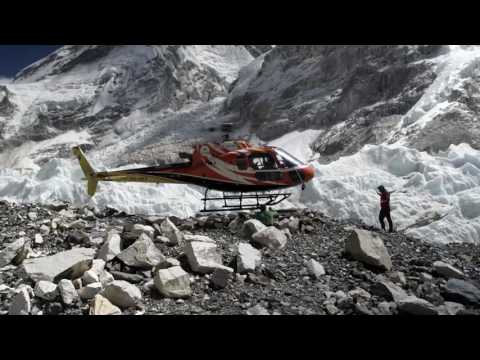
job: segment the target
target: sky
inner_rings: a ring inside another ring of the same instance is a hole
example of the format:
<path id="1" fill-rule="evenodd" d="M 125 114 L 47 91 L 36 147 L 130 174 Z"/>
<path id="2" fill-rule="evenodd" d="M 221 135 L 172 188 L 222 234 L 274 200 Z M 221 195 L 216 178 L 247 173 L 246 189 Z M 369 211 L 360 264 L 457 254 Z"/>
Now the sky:
<path id="1" fill-rule="evenodd" d="M 25 67 L 42 58 L 62 46 L 60 45 L 0 45 L 0 78 L 13 78 L 15 74 L 16 74 Z"/>

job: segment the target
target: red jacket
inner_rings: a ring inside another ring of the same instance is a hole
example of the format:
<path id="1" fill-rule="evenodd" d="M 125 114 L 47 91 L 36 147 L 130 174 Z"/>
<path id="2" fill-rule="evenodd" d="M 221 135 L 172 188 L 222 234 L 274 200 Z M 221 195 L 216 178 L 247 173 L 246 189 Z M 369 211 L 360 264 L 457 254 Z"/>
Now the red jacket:
<path id="1" fill-rule="evenodd" d="M 390 203 L 389 205 L 390 199 L 390 193 L 386 192 L 384 192 L 380 194 L 380 204 L 382 209 L 389 209 L 390 207 Z"/>

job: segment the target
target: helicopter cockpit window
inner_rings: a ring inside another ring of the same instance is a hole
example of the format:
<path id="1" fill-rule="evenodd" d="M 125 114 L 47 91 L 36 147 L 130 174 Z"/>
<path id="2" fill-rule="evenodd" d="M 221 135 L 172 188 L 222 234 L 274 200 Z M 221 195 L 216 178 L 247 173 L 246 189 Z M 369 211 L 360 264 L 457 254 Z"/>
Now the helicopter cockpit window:
<path id="1" fill-rule="evenodd" d="M 300 160 L 296 158 L 292 155 L 280 149 L 276 149 L 276 156 L 281 168 L 292 168 L 303 165 L 305 164 Z"/>
<path id="2" fill-rule="evenodd" d="M 263 170 L 276 169 L 277 167 L 276 163 L 273 157 L 269 154 L 257 154 L 259 155 L 254 155 L 250 157 L 251 164 L 253 169 L 258 170 Z"/>

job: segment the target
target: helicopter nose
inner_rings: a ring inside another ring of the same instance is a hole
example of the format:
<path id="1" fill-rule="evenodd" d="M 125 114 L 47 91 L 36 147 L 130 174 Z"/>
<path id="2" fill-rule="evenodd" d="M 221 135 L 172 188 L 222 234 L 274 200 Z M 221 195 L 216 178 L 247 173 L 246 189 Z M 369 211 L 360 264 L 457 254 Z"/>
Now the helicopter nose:
<path id="1" fill-rule="evenodd" d="M 310 166 L 305 167 L 302 172 L 303 172 L 303 177 L 305 182 L 308 182 L 313 179 L 315 175 L 315 171 L 313 166 L 310 165 Z"/>

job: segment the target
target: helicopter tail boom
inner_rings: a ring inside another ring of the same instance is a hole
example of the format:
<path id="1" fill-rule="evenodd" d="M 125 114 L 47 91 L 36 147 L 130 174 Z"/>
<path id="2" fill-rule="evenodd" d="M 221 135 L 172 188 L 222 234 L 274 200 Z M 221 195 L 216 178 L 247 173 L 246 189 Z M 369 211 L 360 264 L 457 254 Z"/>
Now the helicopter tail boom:
<path id="1" fill-rule="evenodd" d="M 96 192 L 98 181 L 97 174 L 86 158 L 83 152 L 80 147 L 74 147 L 72 150 L 74 155 L 76 156 L 79 161 L 81 169 L 86 177 L 87 181 L 87 191 L 90 196 L 94 196 Z"/>

